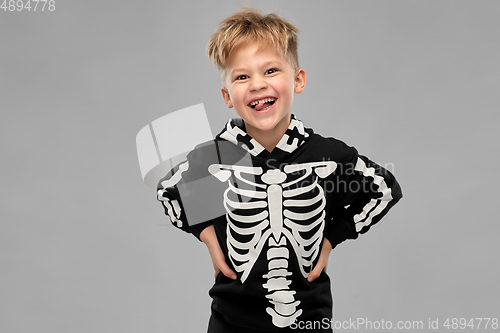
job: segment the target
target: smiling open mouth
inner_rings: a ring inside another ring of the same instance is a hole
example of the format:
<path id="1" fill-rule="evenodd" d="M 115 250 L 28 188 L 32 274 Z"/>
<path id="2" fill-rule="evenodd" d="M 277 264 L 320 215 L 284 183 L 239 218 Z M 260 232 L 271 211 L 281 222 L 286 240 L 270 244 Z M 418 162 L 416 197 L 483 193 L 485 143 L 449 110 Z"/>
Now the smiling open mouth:
<path id="1" fill-rule="evenodd" d="M 266 99 L 252 101 L 249 105 L 251 108 L 256 110 L 257 111 L 261 111 L 266 109 L 272 106 L 275 102 L 275 98 L 264 98 Z"/>

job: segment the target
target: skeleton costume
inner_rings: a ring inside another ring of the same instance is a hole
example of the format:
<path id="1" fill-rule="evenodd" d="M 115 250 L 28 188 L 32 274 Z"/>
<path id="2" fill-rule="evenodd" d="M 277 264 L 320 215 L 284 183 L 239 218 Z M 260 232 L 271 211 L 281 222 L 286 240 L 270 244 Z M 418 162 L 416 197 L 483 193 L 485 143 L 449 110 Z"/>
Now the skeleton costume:
<path id="1" fill-rule="evenodd" d="M 320 321 L 332 317 L 332 301 L 329 276 L 324 272 L 311 284 L 306 279 L 318 260 L 324 237 L 328 239 L 333 247 L 347 239 L 355 239 L 380 220 L 402 196 L 401 189 L 391 173 L 358 153 L 355 149 L 334 138 L 324 138 L 305 127 L 293 114 L 289 127 L 273 151 L 269 152 L 246 133 L 242 119 L 231 119 L 215 140 L 200 145 L 188 154 L 187 160 L 179 164 L 158 183 L 158 199 L 175 226 L 198 237 L 204 228 L 213 224 L 227 263 L 238 275 L 238 280 L 231 280 L 220 273 L 209 293 L 213 300 L 209 332 L 298 332 L 292 329 L 294 321 Z M 313 332 L 331 332 L 330 328 Z"/>

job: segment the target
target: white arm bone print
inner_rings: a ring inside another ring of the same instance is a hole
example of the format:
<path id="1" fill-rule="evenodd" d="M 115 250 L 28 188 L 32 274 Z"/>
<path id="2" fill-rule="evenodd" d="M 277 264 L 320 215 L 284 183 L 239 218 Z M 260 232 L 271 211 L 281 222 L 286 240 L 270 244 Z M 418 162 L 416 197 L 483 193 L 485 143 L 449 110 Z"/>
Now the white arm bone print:
<path id="1" fill-rule="evenodd" d="M 268 273 L 262 276 L 268 281 L 263 286 L 268 292 L 267 297 L 274 308 L 268 307 L 266 311 L 270 314 L 274 325 L 278 327 L 286 327 L 292 324 L 303 311 L 297 308 L 301 301 L 295 301 L 294 295 L 297 293 L 289 287 L 291 281 L 286 278 L 292 274 L 288 269 L 289 250 L 286 246 L 288 241 L 295 253 L 302 274 L 305 279 L 319 253 L 325 222 L 325 209 L 326 201 L 323 189 L 318 183 L 318 178 L 324 178 L 334 172 L 337 165 L 331 161 L 286 165 L 282 171 L 278 169 L 271 169 L 264 173 L 263 168 L 217 164 L 210 165 L 209 172 L 223 182 L 228 181 L 229 186 L 224 195 L 224 204 L 226 209 L 227 229 L 227 245 L 229 257 L 236 271 L 242 273 L 241 278 L 242 284 L 247 279 L 266 242 L 269 247 L 267 251 Z M 284 183 L 294 173 L 301 174 L 298 178 Z M 232 172 L 239 181 L 240 187 L 231 181 Z M 256 178 L 255 181 L 244 178 L 242 174 Z M 240 188 L 244 184 L 250 185 L 250 189 Z M 313 170 L 316 176 L 309 180 Z M 256 182 L 259 175 L 261 182 Z"/>

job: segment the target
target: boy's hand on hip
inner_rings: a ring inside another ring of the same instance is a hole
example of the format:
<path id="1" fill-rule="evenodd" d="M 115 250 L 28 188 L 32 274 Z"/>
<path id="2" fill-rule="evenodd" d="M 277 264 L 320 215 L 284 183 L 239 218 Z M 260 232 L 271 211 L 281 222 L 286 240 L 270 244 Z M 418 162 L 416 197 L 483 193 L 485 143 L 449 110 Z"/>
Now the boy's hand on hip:
<path id="1" fill-rule="evenodd" d="M 309 273 L 308 278 L 307 277 L 308 282 L 312 282 L 317 278 L 318 278 L 321 273 L 324 270 L 326 273 L 326 270 L 330 253 L 332 249 L 332 246 L 328 239 L 324 238 L 323 244 L 322 246 L 320 255 L 317 263 L 313 270 Z"/>
<path id="2" fill-rule="evenodd" d="M 235 272 L 226 264 L 225 259 L 224 253 L 223 253 L 217 238 L 213 224 L 203 230 L 200 234 L 200 239 L 204 242 L 207 247 L 211 257 L 215 273 L 216 278 L 220 271 L 227 277 L 236 280 L 237 276 Z"/>

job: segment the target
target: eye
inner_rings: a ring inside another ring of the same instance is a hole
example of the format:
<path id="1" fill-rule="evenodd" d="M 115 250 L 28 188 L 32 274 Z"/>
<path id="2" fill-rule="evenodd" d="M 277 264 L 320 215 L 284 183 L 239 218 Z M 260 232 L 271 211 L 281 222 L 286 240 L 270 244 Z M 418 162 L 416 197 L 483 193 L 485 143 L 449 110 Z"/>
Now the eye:
<path id="1" fill-rule="evenodd" d="M 246 75 L 240 75 L 236 77 L 235 80 L 244 80 L 248 78 L 248 76 Z"/>
<path id="2" fill-rule="evenodd" d="M 278 71 L 276 70 L 278 69 L 273 68 L 268 70 L 267 69 L 266 74 L 272 74 Z"/>

